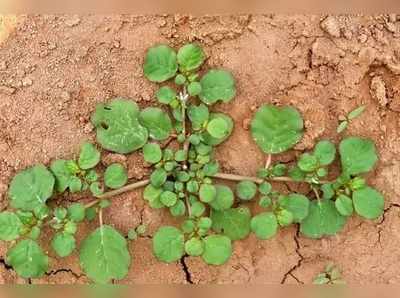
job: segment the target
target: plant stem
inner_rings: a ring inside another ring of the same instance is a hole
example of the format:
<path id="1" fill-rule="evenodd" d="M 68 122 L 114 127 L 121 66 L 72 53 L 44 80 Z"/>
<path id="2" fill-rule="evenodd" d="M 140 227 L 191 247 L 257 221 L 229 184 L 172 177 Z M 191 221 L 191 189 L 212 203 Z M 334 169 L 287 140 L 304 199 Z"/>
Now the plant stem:
<path id="1" fill-rule="evenodd" d="M 268 170 L 271 164 L 272 159 L 272 155 L 270 153 L 269 155 L 268 153 L 266 162 L 265 166 L 265 170 L 266 169 Z"/>
<path id="2" fill-rule="evenodd" d="M 263 179 L 255 177 L 238 175 L 234 174 L 218 173 L 213 176 L 215 178 L 227 180 L 236 181 L 241 181 L 245 180 L 252 181 L 258 184 L 261 184 L 265 180 L 269 181 L 284 182 L 307 182 L 305 181 L 296 181 L 289 177 L 271 177 Z M 320 181 L 320 183 L 329 183 L 329 181 Z"/>
<path id="3" fill-rule="evenodd" d="M 100 208 L 99 213 L 99 219 L 100 227 L 104 226 L 103 225 L 103 210 L 104 209 Z"/>

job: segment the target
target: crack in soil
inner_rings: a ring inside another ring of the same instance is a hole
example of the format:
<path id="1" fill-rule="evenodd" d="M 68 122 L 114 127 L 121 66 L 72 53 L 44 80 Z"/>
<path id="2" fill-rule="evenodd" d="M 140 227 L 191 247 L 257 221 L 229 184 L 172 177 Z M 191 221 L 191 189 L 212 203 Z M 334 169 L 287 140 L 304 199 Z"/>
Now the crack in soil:
<path id="1" fill-rule="evenodd" d="M 188 256 L 187 254 L 180 259 L 180 263 L 185 274 L 186 282 L 190 284 L 194 284 L 194 282 L 192 280 L 192 276 L 186 263 L 185 260 Z"/>
<path id="2" fill-rule="evenodd" d="M 377 224 L 378 230 L 378 238 L 377 242 L 382 248 L 381 242 L 381 238 L 383 230 L 383 228 L 381 228 L 381 225 L 385 222 L 386 218 L 386 213 L 390 211 L 393 208 L 400 208 L 400 204 L 395 203 L 391 203 L 388 208 L 384 209 L 382 216 L 382 220 Z"/>
<path id="3" fill-rule="evenodd" d="M 0 258 L 0 264 L 2 264 L 4 268 L 8 271 L 16 271 L 11 267 L 13 266 L 9 266 L 6 262 L 4 258 Z"/>
<path id="4" fill-rule="evenodd" d="M 76 274 L 72 269 L 60 268 L 62 269 L 52 270 L 50 271 L 45 273 L 46 276 L 51 276 L 56 275 L 60 273 L 68 273 L 72 275 L 77 279 L 79 279 L 85 275 Z"/>
<path id="5" fill-rule="evenodd" d="M 300 228 L 298 224 L 297 226 L 297 230 L 293 238 L 296 244 L 296 248 L 295 251 L 299 258 L 296 264 L 290 268 L 290 270 L 285 273 L 281 281 L 281 284 L 284 284 L 289 276 L 293 277 L 295 280 L 302 284 L 305 284 L 296 277 L 294 276 L 293 272 L 299 268 L 300 268 L 304 259 L 303 255 L 300 252 L 300 244 L 298 239 L 300 231 Z"/>

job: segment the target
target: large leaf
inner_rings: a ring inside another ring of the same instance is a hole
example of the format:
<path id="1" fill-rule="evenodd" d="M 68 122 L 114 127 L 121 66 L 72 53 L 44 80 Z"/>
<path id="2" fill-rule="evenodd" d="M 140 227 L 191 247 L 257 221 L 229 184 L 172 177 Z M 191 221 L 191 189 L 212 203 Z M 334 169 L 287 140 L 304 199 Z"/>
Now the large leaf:
<path id="1" fill-rule="evenodd" d="M 204 61 L 205 57 L 204 53 L 201 47 L 196 44 L 187 44 L 182 47 L 179 50 L 177 55 L 177 59 L 179 64 L 180 69 L 184 71 L 191 71 L 196 69 L 199 68 Z"/>
<path id="2" fill-rule="evenodd" d="M 176 73 L 178 68 L 177 59 L 175 51 L 171 48 L 165 45 L 161 45 L 150 48 L 148 51 L 145 58 L 144 69 L 144 73 L 147 78 L 151 81 L 156 82 L 162 82 L 174 77 Z"/>
<path id="3" fill-rule="evenodd" d="M 36 165 L 17 174 L 12 180 L 10 185 L 9 194 L 11 205 L 14 208 L 29 211 L 34 210 L 35 208 L 45 204 L 47 200 L 52 196 L 55 182 L 55 179 L 51 172 L 43 165 Z"/>
<path id="4" fill-rule="evenodd" d="M 140 123 L 148 129 L 150 137 L 156 140 L 164 140 L 168 138 L 172 129 L 172 123 L 170 117 L 164 111 L 159 108 L 149 107 L 140 112 Z"/>
<path id="5" fill-rule="evenodd" d="M 157 231 L 153 238 L 153 251 L 155 255 L 160 261 L 167 262 L 173 262 L 179 260 L 183 256 L 184 252 L 184 236 L 182 232 L 178 229 L 174 227 L 168 226 L 163 226 Z"/>
<path id="6" fill-rule="evenodd" d="M 301 116 L 295 108 L 289 107 L 278 107 L 271 105 L 263 105 L 256 113 L 251 123 L 251 131 L 253 138 L 257 144 L 265 153 L 274 154 L 283 152 L 293 147 L 301 138 L 303 134 L 303 121 Z"/>
<path id="7" fill-rule="evenodd" d="M 142 147 L 146 143 L 148 136 L 147 129 L 140 124 L 138 119 L 139 115 L 139 109 L 136 103 L 133 101 L 122 99 L 115 99 L 108 104 L 99 104 L 96 108 L 96 110 L 91 119 L 92 123 L 97 129 L 97 140 L 103 148 L 119 153 L 124 154 L 132 152 Z"/>
<path id="8" fill-rule="evenodd" d="M 0 240 L 6 241 L 10 241 L 14 240 L 18 238 L 20 234 L 20 230 L 22 227 L 22 223 L 18 216 L 14 213 L 6 211 L 0 213 Z"/>
<path id="9" fill-rule="evenodd" d="M 221 235 L 211 235 L 204 238 L 204 252 L 202 258 L 207 264 L 216 265 L 222 265 L 228 261 L 232 253 L 232 248 L 231 241 L 228 237 Z"/>
<path id="10" fill-rule="evenodd" d="M 334 235 L 341 230 L 346 222 L 346 217 L 340 215 L 336 209 L 334 201 L 324 199 L 319 201 L 315 200 L 310 203 L 309 213 L 307 217 L 301 222 L 300 227 L 300 231 L 306 236 L 312 238 L 320 238 L 326 235 Z"/>
<path id="11" fill-rule="evenodd" d="M 18 275 L 24 278 L 38 278 L 44 275 L 48 268 L 48 258 L 38 244 L 34 240 L 27 239 L 19 242 L 7 252 L 6 263 L 14 268 Z"/>
<path id="12" fill-rule="evenodd" d="M 224 185 L 215 185 L 217 193 L 216 194 L 216 198 L 208 204 L 214 209 L 220 211 L 225 210 L 231 208 L 234 202 L 234 195 L 231 189 L 228 187 Z"/>
<path id="13" fill-rule="evenodd" d="M 127 246 L 127 242 L 123 236 L 113 228 L 104 224 L 103 226 L 97 229 L 84 240 L 80 249 L 80 263 L 81 267 L 87 276 L 98 283 L 106 283 L 113 279 L 121 280 L 127 275 L 131 260 Z"/>
<path id="14" fill-rule="evenodd" d="M 357 190 L 353 193 L 353 198 L 354 208 L 357 214 L 365 218 L 370 219 L 374 219 L 378 217 L 383 214 L 384 208 L 384 199 L 381 193 L 370 187 L 366 187 L 361 189 Z"/>
<path id="15" fill-rule="evenodd" d="M 370 140 L 357 137 L 350 137 L 343 140 L 340 144 L 339 149 L 343 171 L 344 172 L 350 175 L 354 175 L 367 172 L 371 170 L 374 166 L 377 160 L 378 160 L 374 143 Z"/>
<path id="16" fill-rule="evenodd" d="M 204 132 L 202 135 L 203 138 L 205 143 L 214 146 L 218 145 L 225 141 L 231 134 L 233 130 L 234 124 L 233 120 L 227 115 L 222 113 L 211 113 L 209 119 L 210 122 L 217 119 L 225 122 L 226 124 L 226 130 L 224 131 L 224 135 L 220 138 L 213 137 L 209 132 Z"/>
<path id="17" fill-rule="evenodd" d="M 74 236 L 70 234 L 66 233 L 57 233 L 52 240 L 51 245 L 54 250 L 57 254 L 58 256 L 62 257 L 66 257 L 70 255 L 73 251 L 74 250 L 76 245 Z"/>
<path id="18" fill-rule="evenodd" d="M 220 100 L 224 102 L 228 102 L 233 99 L 236 93 L 235 83 L 232 74 L 226 71 L 222 70 L 211 70 L 204 75 L 200 82 L 202 90 L 199 96 L 202 101 L 207 104 L 211 104 L 215 103 Z"/>
<path id="19" fill-rule="evenodd" d="M 279 201 L 279 205 L 283 208 L 289 211 L 293 216 L 293 221 L 298 223 L 300 222 L 308 216 L 309 210 L 310 201 L 309 200 L 306 196 L 299 194 L 290 194 L 288 195 L 280 198 Z"/>
<path id="20" fill-rule="evenodd" d="M 245 207 L 240 207 L 238 208 L 225 210 L 223 211 L 212 210 L 211 215 L 212 223 L 212 227 L 214 231 L 218 233 L 222 233 L 227 236 L 232 240 L 238 240 L 246 238 L 250 232 L 250 226 L 251 214 L 249 209 Z"/>
<path id="21" fill-rule="evenodd" d="M 278 222 L 276 216 L 271 212 L 264 212 L 259 214 L 252 218 L 251 223 L 251 229 L 259 239 L 263 239 L 264 240 L 268 239 L 272 237 L 277 233 L 278 227 Z"/>
<path id="22" fill-rule="evenodd" d="M 319 165 L 323 165 L 323 166 L 331 164 L 334 160 L 336 155 L 336 150 L 335 145 L 331 142 L 327 140 L 322 140 L 317 143 L 314 149 L 314 155 L 317 159 L 319 163 Z"/>

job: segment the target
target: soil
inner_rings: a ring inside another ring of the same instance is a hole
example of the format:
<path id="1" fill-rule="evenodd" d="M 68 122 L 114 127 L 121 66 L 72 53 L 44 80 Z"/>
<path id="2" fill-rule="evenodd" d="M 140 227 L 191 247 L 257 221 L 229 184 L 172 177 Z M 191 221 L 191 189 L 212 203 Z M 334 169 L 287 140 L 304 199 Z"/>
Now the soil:
<path id="1" fill-rule="evenodd" d="M 237 98 L 228 105 L 218 105 L 217 109 L 229 113 L 235 120 L 235 129 L 231 138 L 218 148 L 217 158 L 226 172 L 253 175 L 265 159 L 249 136 L 248 123 L 256 108 L 264 103 L 289 104 L 297 107 L 305 118 L 306 133 L 301 143 L 290 153 L 277 156 L 276 160 L 289 161 L 314 145 L 318 139 L 325 138 L 338 142 L 339 138 L 335 132 L 339 119 L 362 103 L 368 107 L 361 117 L 353 121 L 344 135 L 356 135 L 372 138 L 379 148 L 380 163 L 368 179 L 386 196 L 385 214 L 376 221 L 364 221 L 354 216 L 338 236 L 317 240 L 307 239 L 298 234 L 296 227 L 281 230 L 275 239 L 267 241 L 256 240 L 253 236 L 234 243 L 234 255 L 228 263 L 219 267 L 207 266 L 197 258 L 185 258 L 182 262 L 164 264 L 157 261 L 151 253 L 151 235 L 161 223 L 177 224 L 168 214 L 150 209 L 142 200 L 140 191 L 121 195 L 105 213 L 104 221 L 124 232 L 141 222 L 150 226 L 147 235 L 130 244 L 133 262 L 129 275 L 120 283 L 308 283 L 331 261 L 342 269 L 344 279 L 350 284 L 393 283 L 400 282 L 400 127 L 400 16 L 391 14 L 371 16 L 279 15 L 234 15 L 218 16 L 156 15 L 141 16 L 121 15 L 42 15 L 0 16 L 0 210 L 7 208 L 7 188 L 10 180 L 17 171 L 36 163 L 48 163 L 55 158 L 76 156 L 80 145 L 85 140 L 94 140 L 95 134 L 89 120 L 96 104 L 117 97 L 133 98 L 141 107 L 154 104 L 155 85 L 144 79 L 142 71 L 143 56 L 147 48 L 157 43 L 167 43 L 176 47 L 188 41 L 198 41 L 204 46 L 209 58 L 206 65 L 226 68 L 232 71 L 237 81 Z M 39 280 L 25 280 L 17 277 L 14 271 L 3 263 L 7 245 L 0 243 L 0 283 L 85 283 L 89 281 L 81 272 L 77 255 L 60 260 L 49 250 L 52 270 Z M 116 159 L 130 166 L 130 178 L 142 179 L 148 173 L 138 153 L 126 157 L 108 155 L 103 160 L 104 164 Z M 80 227 L 78 241 L 98 224 L 95 221 Z M 49 238 L 45 232 L 41 243 L 48 246 Z M 284 189 L 297 190 L 298 186 L 287 184 Z M 68 201 L 82 198 L 65 197 Z"/>

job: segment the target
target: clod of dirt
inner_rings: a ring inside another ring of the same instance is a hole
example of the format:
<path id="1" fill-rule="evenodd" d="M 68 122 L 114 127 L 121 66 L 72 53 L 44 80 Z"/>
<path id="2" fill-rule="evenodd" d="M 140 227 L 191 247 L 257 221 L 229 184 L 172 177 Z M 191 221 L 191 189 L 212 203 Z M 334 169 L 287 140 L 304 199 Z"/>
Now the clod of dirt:
<path id="1" fill-rule="evenodd" d="M 339 38 L 341 36 L 340 27 L 339 23 L 336 18 L 332 16 L 329 16 L 323 20 L 320 25 L 321 25 L 321 28 L 327 33 L 333 37 Z"/>
<path id="2" fill-rule="evenodd" d="M 1 61 L 0 64 L 0 70 L 6 70 L 7 69 L 7 65 L 5 61 Z"/>
<path id="3" fill-rule="evenodd" d="M 131 178 L 139 179 L 137 180 L 142 179 L 150 173 L 150 168 L 149 170 L 148 165 L 144 160 L 142 155 L 134 153 L 129 156 L 127 161 L 128 167 L 128 178 L 133 179 Z"/>
<path id="4" fill-rule="evenodd" d="M 334 43 L 330 39 L 324 38 L 318 38 L 312 45 L 311 51 L 312 53 L 311 61 L 313 66 L 319 66 L 323 65 L 336 66 L 339 62 L 341 57 L 345 55 L 344 51 L 338 49 Z"/>
<path id="5" fill-rule="evenodd" d="M 2 86 L 0 86 L 0 94 L 9 95 L 11 95 L 15 93 L 16 89 L 12 87 Z"/>
<path id="6" fill-rule="evenodd" d="M 25 78 L 22 80 L 22 84 L 24 87 L 28 87 L 32 85 L 33 83 L 33 81 L 29 78 Z"/>
<path id="7" fill-rule="evenodd" d="M 73 16 L 69 19 L 66 20 L 65 23 L 67 26 L 72 27 L 76 26 L 81 22 L 81 18 L 80 20 L 79 16 L 75 15 Z"/>
<path id="8" fill-rule="evenodd" d="M 126 167 L 127 156 L 120 154 L 110 153 L 104 155 L 101 160 L 103 165 L 108 166 L 114 163 L 119 163 L 125 166 Z"/>
<path id="9" fill-rule="evenodd" d="M 370 86 L 370 91 L 373 98 L 377 100 L 380 106 L 385 107 L 389 102 L 389 100 L 387 96 L 385 83 L 381 77 L 380 76 L 376 76 L 372 78 Z"/>

